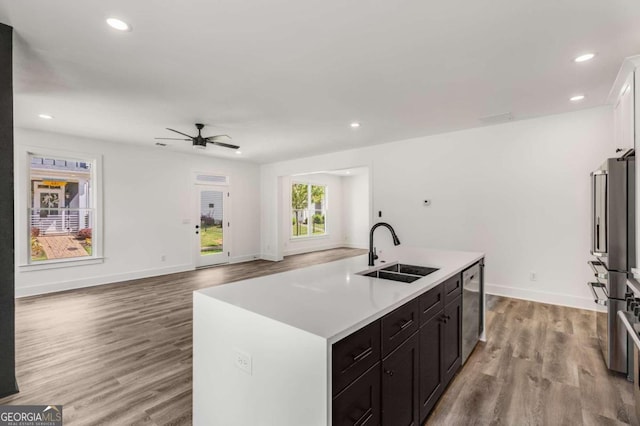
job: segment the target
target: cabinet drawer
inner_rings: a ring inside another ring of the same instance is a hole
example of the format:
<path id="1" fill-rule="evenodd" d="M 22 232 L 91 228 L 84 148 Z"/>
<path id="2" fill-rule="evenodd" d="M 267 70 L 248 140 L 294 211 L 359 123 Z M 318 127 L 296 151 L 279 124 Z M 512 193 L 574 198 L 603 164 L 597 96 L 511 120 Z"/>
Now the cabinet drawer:
<path id="1" fill-rule="evenodd" d="M 461 274 L 458 273 L 452 277 L 447 280 L 442 284 L 444 293 L 444 299 L 445 304 L 447 304 L 455 299 L 459 295 L 462 293 L 462 285 Z"/>
<path id="2" fill-rule="evenodd" d="M 419 329 L 419 316 L 420 312 L 419 305 L 419 298 L 416 298 L 393 311 L 382 318 L 382 346 L 383 358 L 387 355 L 415 332 Z"/>
<path id="3" fill-rule="evenodd" d="M 426 323 L 444 308 L 443 293 L 443 285 L 439 285 L 421 295 L 419 299 L 420 311 L 420 326 Z"/>
<path id="4" fill-rule="evenodd" d="M 380 359 L 380 321 L 378 320 L 335 343 L 332 348 L 332 394 L 336 395 L 347 386 L 366 371 Z"/>
<path id="5" fill-rule="evenodd" d="M 381 382 L 380 371 L 380 363 L 378 363 L 359 378 L 333 399 L 332 410 L 332 425 L 337 426 L 376 426 L 380 425 L 381 404 L 380 399 Z"/>

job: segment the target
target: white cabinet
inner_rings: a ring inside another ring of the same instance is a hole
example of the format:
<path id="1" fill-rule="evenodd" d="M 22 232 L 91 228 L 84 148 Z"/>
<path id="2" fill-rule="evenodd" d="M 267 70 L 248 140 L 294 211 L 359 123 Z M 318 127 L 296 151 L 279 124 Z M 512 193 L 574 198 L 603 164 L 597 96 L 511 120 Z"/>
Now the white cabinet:
<path id="1" fill-rule="evenodd" d="M 639 72 L 631 72 L 623 82 L 617 101 L 614 108 L 614 141 L 616 153 L 624 153 L 631 149 L 634 149 L 634 132 L 636 108 L 635 107 L 635 91 L 634 76 Z"/>

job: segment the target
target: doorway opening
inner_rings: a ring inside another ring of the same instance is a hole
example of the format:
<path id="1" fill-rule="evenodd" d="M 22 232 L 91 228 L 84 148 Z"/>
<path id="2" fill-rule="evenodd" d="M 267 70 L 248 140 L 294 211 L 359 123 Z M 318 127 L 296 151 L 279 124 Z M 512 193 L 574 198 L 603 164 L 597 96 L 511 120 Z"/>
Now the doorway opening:
<path id="1" fill-rule="evenodd" d="M 309 172 L 279 177 L 281 199 L 279 208 L 280 216 L 280 231 L 278 237 L 281 243 L 281 253 L 285 256 L 342 247 L 359 248 L 366 248 L 371 215 L 370 175 L 368 166 L 360 166 L 334 170 Z"/>

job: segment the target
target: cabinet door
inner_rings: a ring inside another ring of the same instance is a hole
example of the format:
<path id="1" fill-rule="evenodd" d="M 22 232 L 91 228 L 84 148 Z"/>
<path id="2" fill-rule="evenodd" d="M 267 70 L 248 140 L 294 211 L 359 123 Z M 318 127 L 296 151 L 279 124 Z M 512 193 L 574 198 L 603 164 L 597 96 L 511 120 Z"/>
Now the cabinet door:
<path id="1" fill-rule="evenodd" d="M 634 74 L 632 73 L 622 86 L 622 90 L 614 110 L 614 138 L 616 151 L 619 152 L 634 148 L 634 125 L 635 119 L 634 96 Z"/>
<path id="2" fill-rule="evenodd" d="M 448 304 L 462 293 L 462 278 L 460 273 L 453 276 L 448 279 L 442 284 L 444 295 L 444 303 Z"/>
<path id="3" fill-rule="evenodd" d="M 419 303 L 419 298 L 416 298 L 391 312 L 383 317 L 381 322 L 382 336 L 382 356 L 385 357 L 390 353 L 409 337 L 419 329 L 419 318 L 420 314 Z"/>
<path id="4" fill-rule="evenodd" d="M 440 315 L 444 306 L 443 291 L 443 285 L 439 285 L 426 292 L 419 297 L 420 311 L 420 325 L 423 325 L 432 318 L 437 315 Z"/>
<path id="5" fill-rule="evenodd" d="M 442 348 L 444 318 L 442 309 L 430 321 L 426 322 L 420 330 L 419 341 L 419 355 L 420 359 L 419 384 L 420 412 L 420 418 L 424 420 L 438 400 L 443 391 Z"/>
<path id="6" fill-rule="evenodd" d="M 457 372 L 461 364 L 461 339 L 462 335 L 461 324 L 462 313 L 461 306 L 461 302 L 462 298 L 459 296 L 445 307 L 444 312 L 443 339 L 442 361 L 443 363 L 444 386 L 446 386 Z"/>
<path id="7" fill-rule="evenodd" d="M 380 360 L 380 334 L 380 321 L 374 321 L 374 322 L 349 335 L 333 345 L 332 350 L 332 369 L 333 395 L 336 395 L 373 365 Z"/>
<path id="8" fill-rule="evenodd" d="M 380 426 L 380 363 L 377 364 L 352 383 L 337 396 L 333 399 L 332 414 L 332 424 L 335 426 Z"/>
<path id="9" fill-rule="evenodd" d="M 403 343 L 386 358 L 382 361 L 382 424 L 386 426 L 402 426 L 419 425 L 419 389 L 418 385 L 419 351 L 419 334 L 415 333 Z"/>

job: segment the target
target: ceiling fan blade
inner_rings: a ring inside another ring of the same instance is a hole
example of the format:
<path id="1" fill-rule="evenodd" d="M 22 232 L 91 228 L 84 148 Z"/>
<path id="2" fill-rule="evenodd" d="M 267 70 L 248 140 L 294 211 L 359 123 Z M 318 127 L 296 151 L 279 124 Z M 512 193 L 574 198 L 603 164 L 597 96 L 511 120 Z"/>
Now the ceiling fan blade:
<path id="1" fill-rule="evenodd" d="M 170 128 L 166 128 L 167 130 L 180 134 L 189 138 L 191 138 L 188 140 L 192 140 L 194 137 L 191 136 L 176 130 Z"/>
<path id="2" fill-rule="evenodd" d="M 230 139 L 228 140 L 232 139 L 229 135 L 223 134 L 225 135 L 217 135 L 211 136 L 204 138 L 206 139 L 213 142 L 221 140 Z"/>
<path id="3" fill-rule="evenodd" d="M 236 150 L 240 148 L 240 147 L 235 145 L 219 142 L 207 140 L 207 142 L 212 144 L 228 148 L 234 149 Z"/>
<path id="4" fill-rule="evenodd" d="M 176 140 L 187 141 L 191 141 L 191 139 L 174 138 L 155 138 L 153 139 L 160 140 Z"/>

